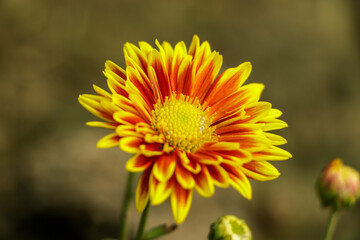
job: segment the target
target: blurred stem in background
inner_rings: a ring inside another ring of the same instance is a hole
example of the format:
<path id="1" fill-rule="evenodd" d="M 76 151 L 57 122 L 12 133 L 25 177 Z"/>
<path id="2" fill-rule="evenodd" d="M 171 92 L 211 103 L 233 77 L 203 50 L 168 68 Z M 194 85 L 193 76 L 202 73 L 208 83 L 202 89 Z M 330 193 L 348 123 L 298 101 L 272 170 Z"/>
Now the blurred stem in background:
<path id="1" fill-rule="evenodd" d="M 125 191 L 124 192 L 123 200 L 121 208 L 120 216 L 119 235 L 119 240 L 125 240 L 126 238 L 126 227 L 127 213 L 131 198 L 132 198 L 132 188 L 134 176 L 135 174 L 131 172 L 128 173 L 128 174 Z"/>
<path id="2" fill-rule="evenodd" d="M 326 240 L 331 240 L 336 226 L 338 216 L 338 212 L 337 209 L 332 208 L 329 216 L 327 225 L 324 237 L 323 239 Z"/>
<path id="3" fill-rule="evenodd" d="M 142 213 L 139 225 L 138 224 L 138 228 L 137 232 L 136 237 L 135 239 L 137 240 L 141 240 L 143 235 L 146 223 L 146 222 L 150 208 L 150 202 L 149 200 L 143 212 Z"/>

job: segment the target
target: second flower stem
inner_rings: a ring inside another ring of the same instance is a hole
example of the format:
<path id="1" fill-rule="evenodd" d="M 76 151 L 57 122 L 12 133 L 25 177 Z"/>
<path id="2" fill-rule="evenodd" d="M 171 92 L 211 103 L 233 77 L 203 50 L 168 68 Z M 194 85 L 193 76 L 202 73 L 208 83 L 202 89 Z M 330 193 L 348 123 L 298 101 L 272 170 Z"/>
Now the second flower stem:
<path id="1" fill-rule="evenodd" d="M 141 240 L 143 236 L 146 223 L 147 218 L 149 213 L 150 207 L 150 202 L 149 200 L 143 212 L 142 213 L 140 221 L 137 232 L 135 240 Z"/>
<path id="2" fill-rule="evenodd" d="M 325 234 L 324 236 L 324 240 L 331 240 L 333 235 L 333 234 L 337 221 L 338 212 L 337 209 L 331 209 L 331 210 L 328 221 Z"/>
<path id="3" fill-rule="evenodd" d="M 128 175 L 122 203 L 120 215 L 119 235 L 119 240 L 125 240 L 126 238 L 126 227 L 127 213 L 128 209 L 132 196 L 132 188 L 134 176 L 135 174 L 131 172 L 129 172 Z"/>

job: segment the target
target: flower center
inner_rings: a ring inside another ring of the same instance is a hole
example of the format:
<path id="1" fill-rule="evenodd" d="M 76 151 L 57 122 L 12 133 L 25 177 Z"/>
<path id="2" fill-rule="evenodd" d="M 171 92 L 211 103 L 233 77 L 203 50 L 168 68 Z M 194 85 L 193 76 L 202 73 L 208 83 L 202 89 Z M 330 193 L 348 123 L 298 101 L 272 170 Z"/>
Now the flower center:
<path id="1" fill-rule="evenodd" d="M 167 142 L 172 146 L 188 152 L 192 152 L 196 150 L 206 142 L 217 139 L 214 133 L 215 127 L 210 127 L 211 121 L 207 114 L 207 110 L 204 110 L 198 101 L 187 96 L 181 95 L 177 98 L 176 95 L 172 95 L 169 99 L 167 96 L 163 103 L 157 103 L 153 112 L 153 126 L 158 132 L 163 134 Z"/>

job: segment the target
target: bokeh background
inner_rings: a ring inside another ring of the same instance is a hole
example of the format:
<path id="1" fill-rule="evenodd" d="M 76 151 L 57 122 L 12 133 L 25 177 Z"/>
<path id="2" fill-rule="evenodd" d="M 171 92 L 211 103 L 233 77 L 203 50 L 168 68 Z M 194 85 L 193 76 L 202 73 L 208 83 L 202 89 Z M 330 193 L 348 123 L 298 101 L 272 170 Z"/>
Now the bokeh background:
<path id="1" fill-rule="evenodd" d="M 124 67 L 122 47 L 125 42 L 147 41 L 153 45 L 156 38 L 161 42 L 167 40 L 173 45 L 182 40 L 189 44 L 194 34 L 198 34 L 201 40 L 208 40 L 213 48 L 224 56 L 223 69 L 236 66 L 245 61 L 252 61 L 253 71 L 248 82 L 260 82 L 266 85 L 262 98 L 283 111 L 282 119 L 288 122 L 290 127 L 276 132 L 288 139 L 288 144 L 283 147 L 293 154 L 293 159 L 275 164 L 282 173 L 279 179 L 263 183 L 253 182 L 253 200 L 247 201 L 233 189 L 217 189 L 213 198 L 205 199 L 195 194 L 188 218 L 176 231 L 163 239 L 206 239 L 210 223 L 221 215 L 232 214 L 246 220 L 252 229 L 255 240 L 320 239 L 324 229 L 328 212 L 320 208 L 314 189 L 314 183 L 321 169 L 334 157 L 342 157 L 346 163 L 360 170 L 360 3 L 356 0 L 308 0 L 298 1 L 276 0 L 243 1 L 238 0 L 208 1 L 173 0 L 133 1 L 92 1 L 0 0 L 0 7 L 0 225 L 0 239 L 56 239 L 96 240 L 107 237 L 116 237 L 119 211 L 126 174 L 124 166 L 129 156 L 118 149 L 99 149 L 95 147 L 97 140 L 109 131 L 86 127 L 84 122 L 96 119 L 79 105 L 76 98 L 82 93 L 93 93 L 92 83 L 106 88 L 106 80 L 102 73 L 105 61 L 109 59 Z M 334 239 L 351 240 L 360 239 L 360 204 L 355 209 L 342 211 Z M 148 228 L 172 220 L 170 203 L 151 208 Z M 132 234 L 135 230 L 139 217 L 132 202 L 130 215 Z"/>

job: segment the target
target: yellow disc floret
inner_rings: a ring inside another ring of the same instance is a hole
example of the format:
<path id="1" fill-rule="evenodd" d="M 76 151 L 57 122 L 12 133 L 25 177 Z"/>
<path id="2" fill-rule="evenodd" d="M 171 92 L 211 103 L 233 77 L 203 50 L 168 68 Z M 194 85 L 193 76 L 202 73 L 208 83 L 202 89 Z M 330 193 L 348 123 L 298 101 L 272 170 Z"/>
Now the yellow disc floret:
<path id="1" fill-rule="evenodd" d="M 169 99 L 167 96 L 163 103 L 157 103 L 153 112 L 153 127 L 160 133 L 164 135 L 167 143 L 172 146 L 183 150 L 187 152 L 192 152 L 199 148 L 203 143 L 214 140 L 216 137 L 214 134 L 215 127 L 210 127 L 211 122 L 211 118 L 208 117 L 207 112 L 199 103 L 198 101 L 183 95 L 178 96 L 172 95 Z"/>

